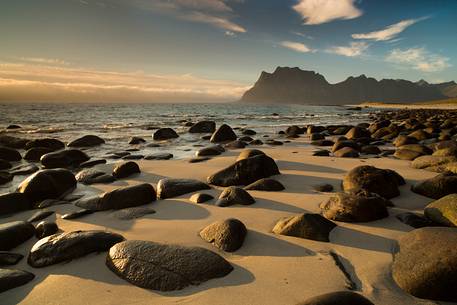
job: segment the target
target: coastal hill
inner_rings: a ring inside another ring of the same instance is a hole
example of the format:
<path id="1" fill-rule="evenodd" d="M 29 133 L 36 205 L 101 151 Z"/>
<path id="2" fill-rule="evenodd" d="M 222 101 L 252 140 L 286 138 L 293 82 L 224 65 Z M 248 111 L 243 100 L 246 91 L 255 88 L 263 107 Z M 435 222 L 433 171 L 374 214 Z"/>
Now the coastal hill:
<path id="1" fill-rule="evenodd" d="M 241 99 L 242 102 L 263 103 L 292 103 L 299 104 L 332 105 L 355 104 L 365 102 L 402 103 L 410 103 L 444 99 L 457 96 L 457 85 L 454 81 L 438 84 L 430 84 L 423 80 L 416 82 L 399 79 L 383 79 L 379 81 L 373 78 L 362 75 L 355 77 L 350 77 L 343 81 L 332 85 L 320 74 L 313 71 L 305 71 L 298 68 L 279 67 L 272 73 L 262 72 L 259 79 L 252 88 L 245 92 Z"/>

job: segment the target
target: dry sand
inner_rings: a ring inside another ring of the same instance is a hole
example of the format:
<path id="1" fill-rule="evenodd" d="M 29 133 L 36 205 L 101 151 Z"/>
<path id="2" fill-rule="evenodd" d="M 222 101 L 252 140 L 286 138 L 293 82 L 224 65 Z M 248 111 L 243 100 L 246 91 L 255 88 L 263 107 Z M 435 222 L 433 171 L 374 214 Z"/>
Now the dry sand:
<path id="1" fill-rule="evenodd" d="M 94 254 L 63 264 L 37 269 L 27 266 L 25 259 L 18 264 L 19 269 L 29 270 L 36 274 L 36 278 L 28 284 L 0 294 L 0 304 L 57 304 L 61 305 L 84 304 L 201 304 L 221 305 L 226 304 L 253 305 L 279 304 L 292 305 L 319 294 L 346 289 L 346 279 L 329 254 L 331 249 L 340 255 L 354 282 L 359 286 L 358 291 L 378 305 L 409 304 L 438 304 L 434 302 L 417 299 L 401 291 L 392 280 L 391 273 L 392 253 L 396 238 L 413 229 L 394 218 L 396 214 L 405 211 L 422 212 L 423 207 L 431 200 L 410 192 L 410 185 L 418 180 L 433 177 L 435 173 L 409 168 L 409 162 L 387 158 L 369 159 L 349 159 L 311 156 L 311 148 L 287 146 L 261 149 L 276 160 L 282 174 L 276 177 L 287 188 L 280 192 L 249 191 L 257 201 L 254 205 L 222 208 L 209 204 L 194 204 L 188 201 L 190 194 L 173 199 L 157 201 L 151 204 L 158 213 L 134 220 L 118 220 L 112 217 L 111 212 L 99 212 L 73 221 L 60 219 L 61 214 L 78 209 L 70 205 L 53 207 L 59 213 L 50 217 L 55 217 L 59 227 L 65 231 L 95 229 L 116 231 L 126 238 L 204 247 L 218 253 L 232 263 L 235 268 L 228 276 L 178 291 L 165 293 L 138 288 L 117 277 L 104 265 L 105 253 Z M 393 199 L 395 207 L 390 209 L 390 217 L 377 221 L 357 224 L 341 223 L 331 232 L 330 243 L 320 242 L 272 234 L 271 230 L 278 219 L 304 212 L 319 212 L 318 204 L 332 194 L 314 192 L 312 186 L 319 183 L 330 183 L 339 191 L 341 179 L 346 172 L 356 166 L 364 164 L 393 169 L 405 177 L 407 185 L 401 187 L 401 196 Z M 231 151 L 207 162 L 190 164 L 184 160 L 154 161 L 138 161 L 144 173 L 131 179 L 119 181 L 109 185 L 98 185 L 79 188 L 76 192 L 109 190 L 122 186 L 146 182 L 155 184 L 161 177 L 192 178 L 204 180 L 210 174 L 232 163 L 240 151 Z M 249 232 L 242 248 L 233 254 L 219 251 L 198 236 L 199 230 L 214 221 L 230 217 L 239 218 L 247 227 Z M 27 211 L 1 221 L 26 220 L 35 211 Z M 14 250 L 25 255 L 36 240 L 32 239 Z M 208 192 L 216 196 L 221 192 L 221 188 L 214 188 Z M 109 169 L 111 165 L 102 165 L 97 168 Z"/>

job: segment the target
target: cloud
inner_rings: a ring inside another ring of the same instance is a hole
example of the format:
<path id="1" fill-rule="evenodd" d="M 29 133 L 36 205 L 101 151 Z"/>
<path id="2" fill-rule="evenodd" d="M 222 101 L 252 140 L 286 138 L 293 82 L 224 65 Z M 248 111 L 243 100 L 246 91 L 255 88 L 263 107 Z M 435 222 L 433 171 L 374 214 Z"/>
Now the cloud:
<path id="1" fill-rule="evenodd" d="M 385 59 L 388 62 L 401 65 L 401 67 L 411 68 L 417 70 L 424 72 L 438 72 L 452 66 L 449 62 L 449 58 L 436 54 L 430 52 L 423 48 L 415 47 L 417 48 L 401 49 L 394 49 L 389 53 Z"/>
<path id="2" fill-rule="evenodd" d="M 429 18 L 424 16 L 423 18 L 403 20 L 395 24 L 390 25 L 385 28 L 381 30 L 367 33 L 356 34 L 352 34 L 352 38 L 357 39 L 365 39 L 379 41 L 387 41 L 393 39 L 407 28 L 412 25 L 420 21 Z"/>
<path id="3" fill-rule="evenodd" d="M 341 55 L 349 57 L 354 57 L 359 56 L 364 54 L 364 51 L 368 49 L 369 46 L 370 45 L 364 42 L 351 42 L 349 46 L 334 46 L 327 49 L 326 52 L 329 53 Z"/>
<path id="4" fill-rule="evenodd" d="M 237 100 L 248 89 L 247 85 L 230 81 L 206 79 L 190 75 L 163 75 L 149 74 L 142 72 L 119 72 L 72 68 L 19 63 L 0 63 L 0 102 L 7 102 L 40 102 L 151 102 L 211 102 Z"/>
<path id="5" fill-rule="evenodd" d="M 241 33 L 245 33 L 246 29 L 236 24 L 225 18 L 213 16 L 198 12 L 193 12 L 193 13 L 183 16 L 182 18 L 186 20 L 203 23 L 210 24 L 216 27 L 223 29 L 227 31 Z"/>
<path id="6" fill-rule="evenodd" d="M 353 19 L 362 15 L 362 11 L 354 5 L 355 0 L 299 0 L 297 4 L 291 7 L 303 17 L 305 25 L 313 25 L 325 23 L 335 20 L 342 19 Z"/>
<path id="7" fill-rule="evenodd" d="M 17 59 L 24 62 L 34 63 L 38 64 L 53 65 L 69 65 L 69 63 L 65 61 L 60 59 L 56 59 L 33 57 L 19 57 L 15 59 Z"/>
<path id="8" fill-rule="evenodd" d="M 282 41 L 280 44 L 281 46 L 297 52 L 304 53 L 312 52 L 314 51 L 305 45 L 305 44 L 297 42 L 287 41 Z"/>

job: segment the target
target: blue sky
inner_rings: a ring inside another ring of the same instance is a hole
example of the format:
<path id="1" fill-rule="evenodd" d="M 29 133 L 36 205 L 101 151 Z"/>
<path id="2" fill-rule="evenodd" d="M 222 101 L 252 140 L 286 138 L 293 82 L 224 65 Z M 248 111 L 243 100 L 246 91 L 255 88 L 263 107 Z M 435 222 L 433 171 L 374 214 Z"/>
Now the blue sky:
<path id="1" fill-rule="evenodd" d="M 276 66 L 296 66 L 321 73 L 332 83 L 344 80 L 347 76 L 364 74 L 378 78 L 400 78 L 438 82 L 457 79 L 457 41 L 457 1 L 323 0 L 39 0 L 3 1 L 0 5 L 0 36 L 2 40 L 0 51 L 0 100 L 98 100 L 173 101 L 200 100 L 205 101 L 235 99 L 257 79 L 262 70 L 273 71 Z"/>

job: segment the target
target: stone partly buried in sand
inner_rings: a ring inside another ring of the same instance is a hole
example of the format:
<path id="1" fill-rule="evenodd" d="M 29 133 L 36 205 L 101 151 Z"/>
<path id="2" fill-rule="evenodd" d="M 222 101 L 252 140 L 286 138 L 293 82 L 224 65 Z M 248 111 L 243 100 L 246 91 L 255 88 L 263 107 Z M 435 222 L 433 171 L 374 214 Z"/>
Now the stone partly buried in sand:
<path id="1" fill-rule="evenodd" d="M 209 225 L 199 232 L 200 237 L 204 240 L 214 245 L 215 247 L 227 252 L 233 252 L 239 249 L 242 245 L 247 234 L 247 230 L 245 226 L 241 221 L 237 219 L 232 218 L 221 221 L 217 221 Z"/>
<path id="2" fill-rule="evenodd" d="M 457 279 L 457 237 L 457 228 L 435 227 L 429 227 L 414 230 L 402 236 L 399 240 L 399 248 L 397 253 L 395 254 L 392 269 L 392 274 L 395 281 L 403 290 L 417 297 L 439 301 L 457 302 L 457 291 L 456 287 Z"/>
<path id="3" fill-rule="evenodd" d="M 450 163 L 457 162 L 457 157 L 453 156 L 438 156 L 428 155 L 426 156 L 421 156 L 417 158 L 411 163 L 411 167 L 418 169 L 424 169 L 434 171 L 438 171 L 438 172 L 445 168 L 446 165 Z"/>
<path id="4" fill-rule="evenodd" d="M 175 245 L 161 244 L 148 241 L 136 241 L 124 241 L 113 246 L 109 251 L 106 260 L 106 265 L 118 276 L 136 286 L 149 289 L 163 291 L 168 291 L 179 290 L 191 285 L 197 285 L 211 279 L 223 277 L 230 273 L 233 269 L 230 263 L 216 253 L 200 247 L 187 247 Z"/>
<path id="5" fill-rule="evenodd" d="M 164 178 L 159 181 L 157 185 L 157 194 L 158 198 L 163 199 L 171 198 L 179 196 L 185 194 L 201 190 L 210 189 L 210 186 L 205 183 L 198 180 L 192 179 L 180 179 Z"/>
<path id="6" fill-rule="evenodd" d="M 35 275 L 29 272 L 21 270 L 7 269 L 0 269 L 0 293 L 8 290 L 11 289 L 24 285 L 34 279 Z"/>
<path id="7" fill-rule="evenodd" d="M 104 193 L 98 196 L 87 198 L 83 198 L 75 202 L 76 206 L 86 209 L 95 211 L 110 210 L 115 210 L 143 205 L 156 200 L 156 192 L 151 184 L 143 183 L 145 184 L 140 184 L 116 189 L 112 191 Z"/>
<path id="8" fill-rule="evenodd" d="M 450 194 L 432 202 L 425 207 L 424 211 L 424 215 L 432 221 L 441 225 L 455 227 L 457 226 L 457 194 L 453 193 L 455 194 Z"/>
<path id="9" fill-rule="evenodd" d="M 56 199 L 61 197 L 73 190 L 76 186 L 77 183 L 75 177 L 72 172 L 64 169 L 49 169 L 45 170 L 41 170 L 26 178 L 18 187 L 17 191 L 26 195 L 28 199 L 34 202 L 38 202 L 47 199 Z"/>
<path id="10" fill-rule="evenodd" d="M 84 136 L 74 140 L 67 144 L 68 147 L 91 147 L 100 145 L 105 143 L 105 141 L 101 138 L 97 136 L 93 135 L 86 135 Z"/>
<path id="11" fill-rule="evenodd" d="M 111 175 L 107 174 L 104 172 L 94 169 L 84 169 L 76 174 L 75 179 L 79 182 L 86 185 L 89 185 L 97 183 L 110 183 L 115 181 L 116 179 Z"/>
<path id="12" fill-rule="evenodd" d="M 195 193 L 197 194 L 193 194 L 189 199 L 191 202 L 196 203 L 203 203 L 213 199 L 215 198 L 212 195 L 204 193 Z"/>
<path id="13" fill-rule="evenodd" d="M 457 174 L 448 173 L 444 173 L 436 176 L 432 178 L 421 181 L 414 185 L 411 189 L 414 192 L 419 194 L 430 198 L 437 199 L 456 192 L 457 188 Z"/>
<path id="14" fill-rule="evenodd" d="M 278 181 L 274 179 L 270 178 L 262 178 L 250 184 L 243 189 L 247 190 L 251 190 L 268 191 L 281 191 L 285 189 L 285 187 Z"/>
<path id="15" fill-rule="evenodd" d="M 359 191 L 355 193 L 337 193 L 325 201 L 320 204 L 320 206 L 323 216 L 332 220 L 346 222 L 365 222 L 372 221 L 388 217 L 387 206 L 391 206 L 391 202 L 383 198 L 376 194 L 365 191 Z"/>
<path id="16" fill-rule="evenodd" d="M 0 224 L 0 251 L 10 250 L 23 243 L 32 237 L 35 233 L 35 229 L 33 225 L 28 222 L 22 221 L 15 221 L 11 222 Z"/>
<path id="17" fill-rule="evenodd" d="M 77 149 L 67 149 L 65 150 L 48 153 L 44 155 L 40 158 L 41 164 L 46 168 L 63 168 L 78 167 L 82 163 L 87 161 L 91 158 L 87 154 Z"/>
<path id="18" fill-rule="evenodd" d="M 119 179 L 128 177 L 134 174 L 140 173 L 141 171 L 138 164 L 137 163 L 132 161 L 127 161 L 129 162 L 122 162 L 115 165 L 112 175 L 116 178 Z"/>
<path id="19" fill-rule="evenodd" d="M 258 155 L 247 158 L 239 160 L 226 168 L 221 170 L 207 178 L 207 182 L 214 185 L 221 186 L 246 185 L 250 184 L 262 178 L 267 178 L 271 176 L 280 174 L 278 167 L 273 159 L 263 154 Z"/>
<path id="20" fill-rule="evenodd" d="M 245 190 L 241 188 L 233 186 L 232 186 L 225 188 L 223 192 L 220 195 L 217 201 L 216 200 L 216 205 L 220 207 L 225 207 L 230 206 L 235 204 L 246 205 L 250 205 L 254 203 L 255 203 L 255 199 Z"/>
<path id="21" fill-rule="evenodd" d="M 350 291 L 339 291 L 337 292 L 327 293 L 322 295 L 318 295 L 296 305 L 375 305 L 373 303 L 361 295 L 357 293 Z"/>
<path id="22" fill-rule="evenodd" d="M 349 191 L 366 190 L 372 193 L 375 193 L 385 198 L 389 199 L 400 195 L 399 186 L 405 184 L 404 179 L 399 174 L 392 170 L 386 169 L 381 169 L 371 166 L 366 165 L 362 166 L 359 166 L 350 170 L 343 179 L 342 186 L 343 190 L 347 192 Z"/>
<path id="23" fill-rule="evenodd" d="M 21 260 L 22 260 L 24 256 L 21 254 L 12 252 L 4 251 L 0 251 L 0 266 L 4 266 L 15 265 Z"/>
<path id="24" fill-rule="evenodd" d="M 329 242 L 329 234 L 337 225 L 331 221 L 318 214 L 310 214 L 306 213 L 300 215 L 284 218 L 278 221 L 271 232 L 282 235 L 291 236 L 325 242 Z"/>
<path id="25" fill-rule="evenodd" d="M 28 258 L 28 264 L 33 267 L 38 268 L 78 258 L 93 252 L 99 252 L 106 251 L 117 243 L 124 241 L 124 239 L 121 235 L 109 232 L 93 230 L 95 231 L 77 231 L 51 235 L 38 241 L 31 249 Z"/>
<path id="26" fill-rule="evenodd" d="M 153 135 L 153 139 L 156 140 L 166 140 L 176 138 L 180 137 L 179 136 L 173 129 L 169 128 L 159 128 Z"/>

